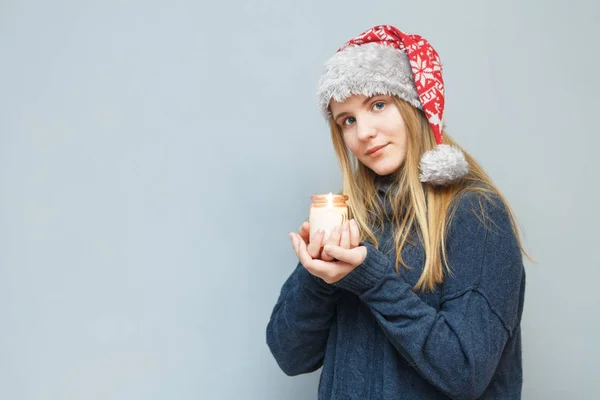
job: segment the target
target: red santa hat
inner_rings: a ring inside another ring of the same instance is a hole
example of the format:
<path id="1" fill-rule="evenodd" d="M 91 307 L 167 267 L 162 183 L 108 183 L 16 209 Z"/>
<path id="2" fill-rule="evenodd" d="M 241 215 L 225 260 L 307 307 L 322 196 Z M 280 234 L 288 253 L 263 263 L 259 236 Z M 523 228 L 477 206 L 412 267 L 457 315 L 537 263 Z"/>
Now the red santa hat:
<path id="1" fill-rule="evenodd" d="M 442 77 L 442 67 L 439 56 L 427 40 L 418 35 L 405 33 L 390 25 L 378 25 L 362 33 L 357 37 L 345 43 L 325 64 L 325 68 L 319 83 L 317 96 L 320 109 L 326 118 L 330 118 L 329 104 L 332 99 L 341 103 L 353 94 L 369 96 L 380 94 L 395 95 L 424 112 L 434 133 L 437 146 L 423 154 L 420 161 L 420 181 L 440 185 L 447 184 L 459 179 L 468 173 L 468 164 L 461 149 L 443 143 L 444 84 Z"/>

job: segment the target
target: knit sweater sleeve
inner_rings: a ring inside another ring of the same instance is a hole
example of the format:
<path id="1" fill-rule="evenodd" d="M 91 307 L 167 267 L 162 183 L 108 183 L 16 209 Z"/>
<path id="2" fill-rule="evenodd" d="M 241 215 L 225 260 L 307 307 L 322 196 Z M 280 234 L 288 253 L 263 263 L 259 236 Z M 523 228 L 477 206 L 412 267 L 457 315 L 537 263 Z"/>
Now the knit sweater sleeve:
<path id="1" fill-rule="evenodd" d="M 521 253 L 507 213 L 501 202 L 495 205 L 484 201 L 484 209 L 489 219 L 483 219 L 474 212 L 479 207 L 478 194 L 471 193 L 461 196 L 447 236 L 448 261 L 452 272 L 447 275 L 441 289 L 443 297 L 438 311 L 420 298 L 395 270 L 393 262 L 367 242 L 367 255 L 363 264 L 334 285 L 355 293 L 367 304 L 385 335 L 402 356 L 428 381 L 450 397 L 456 399 L 477 399 L 482 395 L 494 375 L 506 343 L 518 325 L 520 318 L 519 312 L 524 274 Z"/>
<path id="2" fill-rule="evenodd" d="M 299 262 L 296 268 L 284 284 L 270 318 L 266 332 L 267 345 L 283 372 L 290 376 L 297 375 L 314 371 L 322 366 L 330 327 L 335 314 L 336 306 L 340 290 L 309 273 Z"/>

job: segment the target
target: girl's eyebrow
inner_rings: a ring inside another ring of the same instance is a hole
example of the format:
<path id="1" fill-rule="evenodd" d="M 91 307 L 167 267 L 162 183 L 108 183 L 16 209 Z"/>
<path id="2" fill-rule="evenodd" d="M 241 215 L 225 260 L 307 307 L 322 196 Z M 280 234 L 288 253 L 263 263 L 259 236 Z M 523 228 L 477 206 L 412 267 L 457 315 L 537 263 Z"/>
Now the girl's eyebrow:
<path id="1" fill-rule="evenodd" d="M 382 95 L 375 95 L 368 97 L 363 101 L 362 106 L 363 106 L 367 103 L 372 99 L 379 96 L 384 96 Z M 341 117 L 350 114 L 349 112 L 342 112 L 335 116 L 334 117 L 334 121 L 336 121 Z"/>

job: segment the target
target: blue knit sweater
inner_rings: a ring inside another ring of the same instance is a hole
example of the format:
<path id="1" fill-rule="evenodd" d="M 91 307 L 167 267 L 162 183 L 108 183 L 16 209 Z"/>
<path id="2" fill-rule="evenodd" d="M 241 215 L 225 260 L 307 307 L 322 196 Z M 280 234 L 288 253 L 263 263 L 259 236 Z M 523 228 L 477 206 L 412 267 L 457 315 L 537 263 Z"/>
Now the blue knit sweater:
<path id="1" fill-rule="evenodd" d="M 404 247 L 402 257 L 413 269 L 400 268 L 400 275 L 394 269 L 395 256 L 390 221 L 377 234 L 380 243 L 379 250 L 367 242 L 367 256 L 363 263 L 339 282 L 330 285 L 308 273 L 299 263 L 283 286 L 267 327 L 267 343 L 280 368 L 288 375 L 297 375 L 314 371 L 322 367 L 318 392 L 318 399 L 500 399 L 505 400 L 520 399 L 522 382 L 521 341 L 520 323 L 524 302 L 525 276 L 521 253 L 507 213 L 501 203 L 483 202 L 489 220 L 480 219 L 479 194 L 468 192 L 457 197 L 458 207 L 448 232 L 446 247 L 451 272 L 434 292 L 415 293 L 412 289 L 421 274 L 424 263 L 424 251 L 419 239 Z"/>

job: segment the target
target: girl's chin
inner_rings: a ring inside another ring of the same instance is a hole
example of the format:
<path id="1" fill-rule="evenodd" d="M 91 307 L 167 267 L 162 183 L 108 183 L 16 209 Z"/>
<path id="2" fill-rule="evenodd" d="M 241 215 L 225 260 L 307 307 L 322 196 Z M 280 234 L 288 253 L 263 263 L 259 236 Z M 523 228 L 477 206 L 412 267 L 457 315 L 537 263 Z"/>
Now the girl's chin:
<path id="1" fill-rule="evenodd" d="M 396 165 L 394 162 L 394 165 L 382 163 L 377 163 L 371 166 L 370 165 L 370 169 L 378 175 L 383 176 L 391 174 L 397 171 L 400 166 L 402 165 Z"/>

